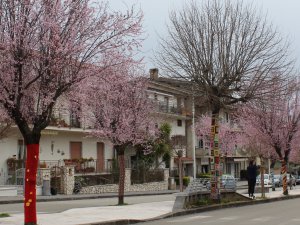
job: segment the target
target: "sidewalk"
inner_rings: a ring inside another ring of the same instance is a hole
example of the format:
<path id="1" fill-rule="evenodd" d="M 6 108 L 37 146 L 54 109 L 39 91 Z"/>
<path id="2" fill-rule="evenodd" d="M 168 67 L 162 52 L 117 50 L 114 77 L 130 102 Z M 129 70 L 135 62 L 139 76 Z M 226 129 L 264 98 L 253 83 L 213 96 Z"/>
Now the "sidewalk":
<path id="1" fill-rule="evenodd" d="M 134 220 L 140 221 L 152 219 L 159 217 L 163 217 L 168 215 L 172 215 L 172 208 L 175 201 L 164 201 L 160 202 L 155 202 L 121 206 L 112 206 L 96 207 L 72 209 L 59 213 L 47 214 L 43 213 L 38 215 L 38 225 L 50 225 L 54 224 L 65 225 L 79 225 L 102 224 L 113 225 L 112 221 L 117 221 L 122 220 L 117 224 L 129 224 L 129 220 L 133 221 Z M 282 195 L 282 189 L 277 188 L 275 192 L 270 190 L 270 193 L 266 193 L 267 200 L 258 200 L 250 201 L 249 204 L 253 204 L 281 200 L 291 198 L 300 197 L 300 188 L 298 189 L 289 190 L 289 197 Z M 23 214 L 14 214 L 10 217 L 4 218 L 0 218 L 0 225 L 23 225 Z M 194 213 L 199 211 L 204 211 L 203 208 L 197 211 L 193 210 L 189 211 L 190 210 L 185 211 L 184 214 Z M 247 196 L 246 190 L 241 190 L 237 191 Z M 260 197 L 260 193 L 256 193 L 256 198 Z M 246 203 L 242 205 L 248 205 Z"/>
<path id="2" fill-rule="evenodd" d="M 63 195 L 43 196 L 37 196 L 37 202 L 60 201 L 75 200 L 91 199 L 104 198 L 108 198 L 117 197 L 119 193 L 102 193 L 100 194 L 83 194 Z M 126 191 L 125 196 L 139 196 L 154 195 L 158 195 L 171 194 L 179 192 L 178 190 L 163 190 L 165 191 L 145 192 L 127 192 Z M 18 203 L 22 203 L 23 201 L 23 196 L 18 196 L 6 197 L 0 196 L 0 205 L 7 204 Z"/>

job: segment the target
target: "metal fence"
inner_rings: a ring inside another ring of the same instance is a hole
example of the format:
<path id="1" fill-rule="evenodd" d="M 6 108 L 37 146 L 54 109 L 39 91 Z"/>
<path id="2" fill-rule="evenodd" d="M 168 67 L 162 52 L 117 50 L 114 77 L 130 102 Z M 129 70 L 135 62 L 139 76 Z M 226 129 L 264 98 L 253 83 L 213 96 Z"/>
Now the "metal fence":
<path id="1" fill-rule="evenodd" d="M 22 185 L 24 184 L 25 176 L 25 168 L 19 168 L 21 169 L 17 169 L 14 171 L 10 171 L 9 175 L 8 176 L 6 181 L 6 185 Z M 38 169 L 37 174 L 37 185 L 40 186 L 42 184 L 41 173 L 40 169 Z"/>
<path id="2" fill-rule="evenodd" d="M 80 183 L 81 187 L 93 186 L 97 185 L 116 184 L 118 184 L 119 180 L 119 171 L 111 171 L 110 173 L 104 174 L 93 174 L 87 175 L 89 174 L 84 174 L 76 175 L 75 178 L 75 183 Z"/>
<path id="3" fill-rule="evenodd" d="M 133 169 L 131 172 L 131 183 L 134 184 L 140 184 L 154 182 L 159 182 L 164 181 L 164 170 L 162 169 L 144 169 L 138 168 L 140 169 Z"/>

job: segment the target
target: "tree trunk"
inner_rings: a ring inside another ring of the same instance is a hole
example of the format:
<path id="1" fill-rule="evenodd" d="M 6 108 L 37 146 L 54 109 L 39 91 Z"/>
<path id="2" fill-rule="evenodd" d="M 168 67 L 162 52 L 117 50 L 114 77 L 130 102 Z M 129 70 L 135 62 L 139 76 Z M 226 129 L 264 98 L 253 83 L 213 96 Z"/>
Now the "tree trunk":
<path id="1" fill-rule="evenodd" d="M 117 145 L 116 148 L 118 156 L 119 166 L 119 183 L 118 200 L 118 205 L 123 205 L 124 203 L 124 192 L 125 186 L 124 188 L 125 182 L 125 161 L 124 159 L 125 147 L 121 145 Z"/>
<path id="2" fill-rule="evenodd" d="M 264 183 L 264 159 L 262 158 L 260 158 L 261 162 L 260 172 L 260 176 L 261 182 L 260 180 L 261 184 L 261 197 L 264 198 L 265 198 L 265 194 Z"/>
<path id="3" fill-rule="evenodd" d="M 281 164 L 281 173 L 282 179 L 283 193 L 284 195 L 288 195 L 287 179 L 287 163 L 285 159 L 282 159 L 281 162 L 282 166 Z"/>
<path id="4" fill-rule="evenodd" d="M 219 107 L 215 107 L 212 111 L 211 132 L 211 155 L 212 159 L 211 164 L 211 172 L 212 176 L 211 181 L 211 198 L 216 200 L 219 202 L 221 197 L 220 194 L 220 175 L 221 177 L 220 168 L 220 162 L 219 141 L 219 115 L 220 109 Z"/>
<path id="5" fill-rule="evenodd" d="M 36 225 L 37 223 L 36 202 L 36 177 L 39 159 L 39 145 L 38 143 L 36 144 L 27 144 L 27 152 L 26 163 L 25 180 L 25 184 L 24 205 L 24 209 L 25 225 Z"/>
<path id="6" fill-rule="evenodd" d="M 179 180 L 180 192 L 183 192 L 183 178 L 182 163 L 182 157 L 179 157 L 178 163 L 179 165 L 178 164 L 179 170 Z"/>

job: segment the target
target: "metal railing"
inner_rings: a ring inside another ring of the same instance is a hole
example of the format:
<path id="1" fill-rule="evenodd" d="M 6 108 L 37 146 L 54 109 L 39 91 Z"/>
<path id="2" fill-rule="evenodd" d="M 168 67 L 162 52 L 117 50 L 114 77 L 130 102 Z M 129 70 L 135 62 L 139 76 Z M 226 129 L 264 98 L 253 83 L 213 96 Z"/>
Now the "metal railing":
<path id="1" fill-rule="evenodd" d="M 171 105 L 167 103 L 159 101 L 155 100 L 157 101 L 154 101 L 154 105 L 155 105 L 157 111 L 160 112 L 174 114 L 182 114 L 183 111 L 182 108 L 175 105 Z"/>
<path id="2" fill-rule="evenodd" d="M 6 181 L 6 185 L 22 185 L 24 184 L 25 176 L 25 168 L 21 168 L 16 170 L 8 176 Z M 38 186 L 42 185 L 41 172 L 39 168 L 37 171 L 37 177 L 36 182 L 37 180 L 37 186 Z"/>
<path id="3" fill-rule="evenodd" d="M 106 163 L 102 161 L 100 161 L 96 159 L 67 159 L 69 160 L 64 160 L 64 165 L 71 165 L 75 167 L 75 174 L 91 174 L 110 173 L 113 169 L 112 160 L 106 160 Z"/>
<path id="4" fill-rule="evenodd" d="M 131 174 L 131 183 L 134 184 L 140 184 L 154 182 L 159 182 L 164 181 L 164 170 L 162 169 L 132 169 Z"/>
<path id="5" fill-rule="evenodd" d="M 196 156 L 210 156 L 210 150 L 206 148 L 204 148 L 196 147 L 195 150 Z"/>
<path id="6" fill-rule="evenodd" d="M 196 178 L 191 181 L 188 186 L 185 190 L 185 192 L 190 193 L 192 193 L 200 191 L 210 191 L 211 185 L 211 179 L 209 178 Z M 226 190 L 235 191 L 237 186 L 236 185 L 238 179 L 233 179 L 221 178 L 220 181 L 220 186 L 221 190 Z"/>

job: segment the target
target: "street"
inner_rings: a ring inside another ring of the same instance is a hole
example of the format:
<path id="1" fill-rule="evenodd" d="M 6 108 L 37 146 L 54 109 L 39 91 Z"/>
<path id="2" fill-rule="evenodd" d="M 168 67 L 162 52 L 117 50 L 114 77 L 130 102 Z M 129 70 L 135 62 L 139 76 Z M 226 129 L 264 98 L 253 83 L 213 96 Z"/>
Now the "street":
<path id="1" fill-rule="evenodd" d="M 232 208 L 224 209 L 208 212 L 176 217 L 144 223 L 138 223 L 144 225 L 159 225 L 174 224 L 197 225 L 201 224 L 222 225 L 262 225 L 300 225 L 299 207 L 300 199 L 294 199 L 292 200 L 287 200 L 270 203 L 247 206 L 236 208 Z"/>
<path id="2" fill-rule="evenodd" d="M 118 201 L 117 196 L 112 198 L 103 198 L 95 199 L 77 200 L 63 201 L 41 202 L 37 202 L 37 209 L 38 213 L 55 213 L 64 211 L 69 209 L 80 208 L 90 207 L 109 206 L 116 205 Z M 151 202 L 166 201 L 175 200 L 175 194 L 170 194 L 168 195 L 164 195 L 142 196 L 137 196 L 125 197 L 125 203 L 130 204 L 144 203 Z M 23 203 L 16 204 L 8 204 L 0 205 L 0 213 L 23 213 Z"/>

